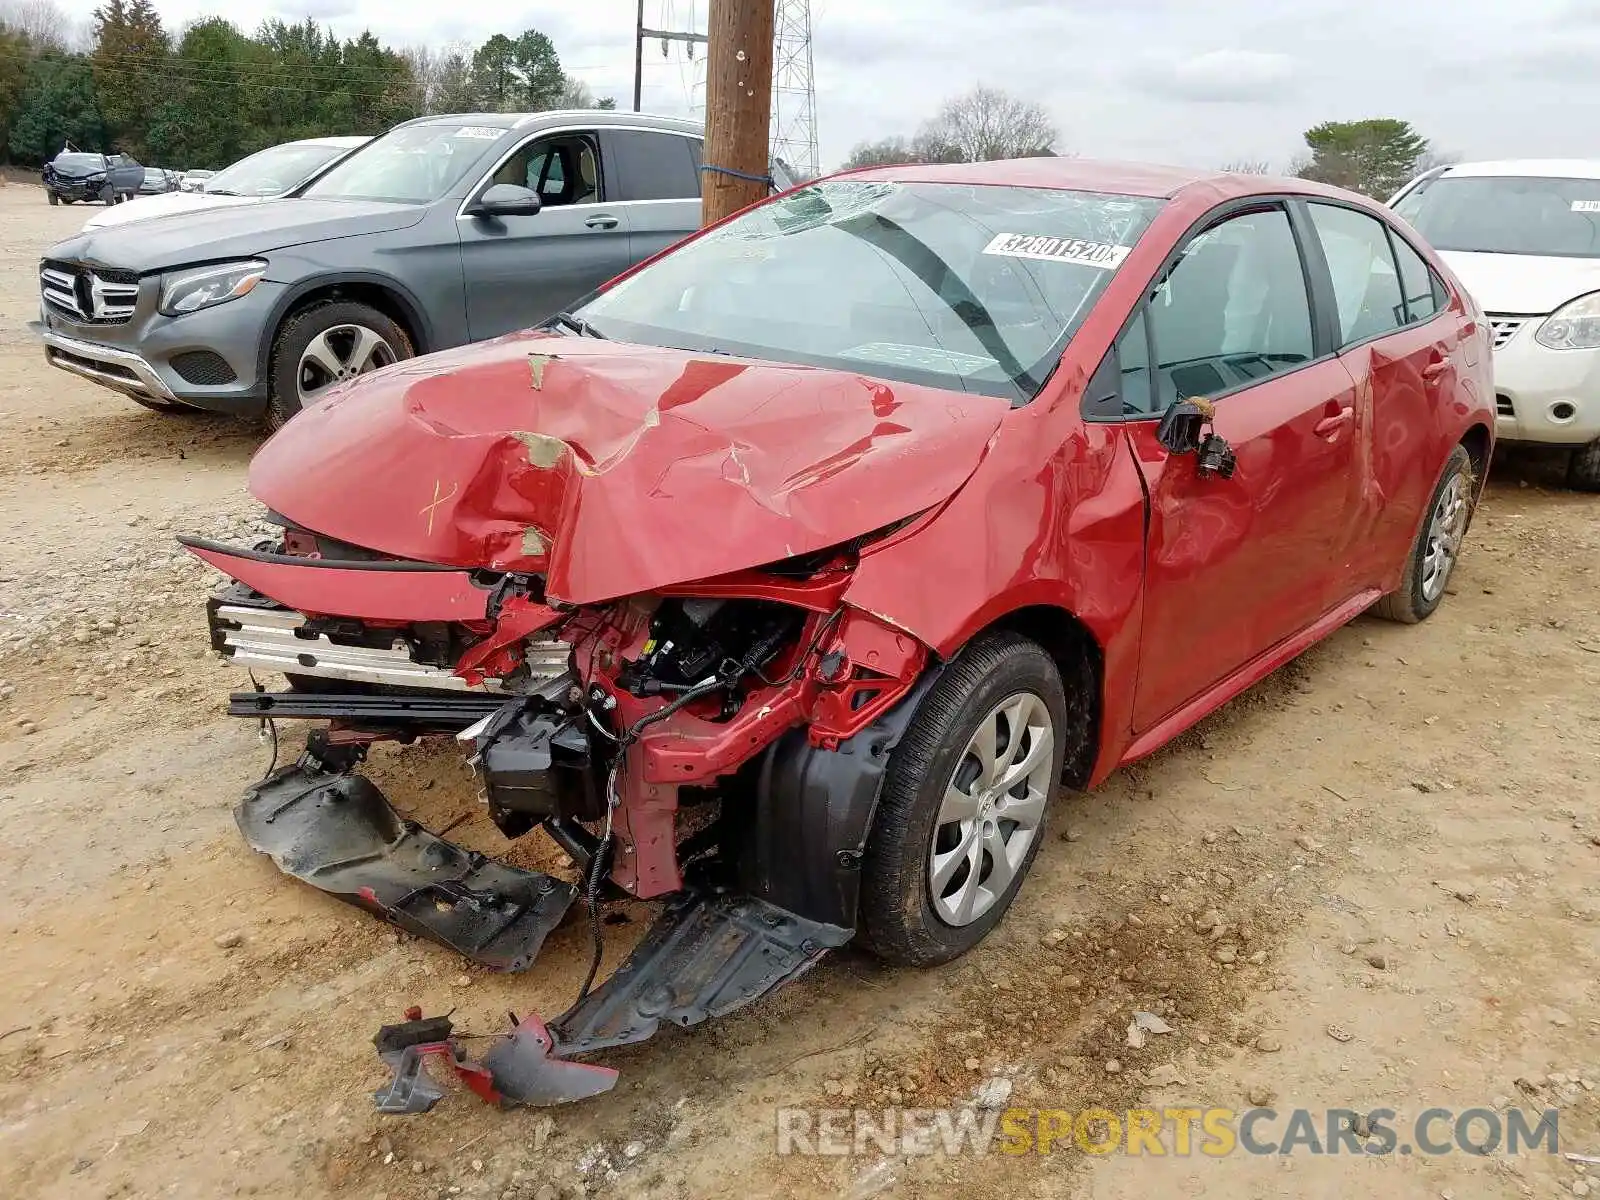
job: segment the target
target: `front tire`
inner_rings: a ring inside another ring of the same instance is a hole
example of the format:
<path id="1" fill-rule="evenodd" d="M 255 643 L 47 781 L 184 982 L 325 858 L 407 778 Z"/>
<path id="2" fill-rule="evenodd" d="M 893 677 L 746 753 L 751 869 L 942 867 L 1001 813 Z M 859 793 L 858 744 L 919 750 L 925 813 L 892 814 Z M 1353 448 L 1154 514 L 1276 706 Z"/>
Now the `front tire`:
<path id="1" fill-rule="evenodd" d="M 1008 910 L 1043 840 L 1046 808 L 1061 774 L 1064 749 L 1071 738 L 1062 683 L 1055 663 L 1039 645 L 1011 632 L 983 636 L 959 654 L 925 697 L 891 759 L 863 861 L 860 915 L 864 943 L 880 958 L 892 964 L 923 966 L 951 961 L 980 942 Z"/>
<path id="2" fill-rule="evenodd" d="M 54 192 L 47 189 L 48 204 L 51 206 L 58 206 L 60 203 L 60 197 Z"/>
<path id="3" fill-rule="evenodd" d="M 330 301 L 311 305 L 288 318 L 274 339 L 268 379 L 269 402 L 264 416 L 268 427 L 276 431 L 324 393 L 354 377 L 415 355 L 415 351 L 407 332 L 386 315 L 366 305 L 344 301 Z"/>
<path id="4" fill-rule="evenodd" d="M 1432 494 L 1418 535 L 1408 555 L 1399 588 L 1374 604 L 1372 612 L 1381 618 L 1414 625 L 1432 615 L 1443 599 L 1471 518 L 1475 492 L 1471 459 L 1464 447 L 1458 445 L 1453 451 Z"/>
<path id="5" fill-rule="evenodd" d="M 1569 460 L 1568 471 L 1568 485 L 1575 490 L 1587 492 L 1600 492 L 1600 438 L 1598 438 L 1573 452 Z"/>
<path id="6" fill-rule="evenodd" d="M 99 190 L 98 197 L 103 204 L 108 207 L 115 203 L 116 194 L 108 183 Z"/>

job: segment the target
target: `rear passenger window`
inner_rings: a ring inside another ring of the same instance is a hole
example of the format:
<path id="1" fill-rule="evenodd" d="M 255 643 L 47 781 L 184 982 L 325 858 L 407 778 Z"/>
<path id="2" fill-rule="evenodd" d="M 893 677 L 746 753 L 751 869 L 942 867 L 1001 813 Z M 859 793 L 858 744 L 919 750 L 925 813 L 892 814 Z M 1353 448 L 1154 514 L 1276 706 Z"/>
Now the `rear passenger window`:
<path id="1" fill-rule="evenodd" d="M 1418 253 L 1397 234 L 1390 234 L 1398 264 L 1404 302 L 1409 321 L 1418 322 L 1429 320 L 1438 313 L 1443 304 L 1443 289 L 1432 271 Z"/>
<path id="2" fill-rule="evenodd" d="M 633 130 L 616 130 L 609 133 L 609 146 L 615 157 L 609 165 L 620 179 L 623 201 L 673 199 L 698 199 L 700 195 L 698 174 L 690 151 L 689 138 L 677 135 Z"/>
<path id="3" fill-rule="evenodd" d="M 1308 362 L 1314 354 L 1309 298 L 1298 246 L 1287 216 L 1280 208 L 1233 217 L 1194 238 L 1154 291 L 1147 308 L 1157 359 L 1157 408 L 1164 409 L 1176 399 L 1228 391 Z"/>
<path id="4" fill-rule="evenodd" d="M 1331 273 L 1341 331 L 1341 343 L 1347 345 L 1387 332 L 1408 323 L 1399 278 L 1384 222 L 1352 209 L 1313 202 L 1308 206 Z"/>

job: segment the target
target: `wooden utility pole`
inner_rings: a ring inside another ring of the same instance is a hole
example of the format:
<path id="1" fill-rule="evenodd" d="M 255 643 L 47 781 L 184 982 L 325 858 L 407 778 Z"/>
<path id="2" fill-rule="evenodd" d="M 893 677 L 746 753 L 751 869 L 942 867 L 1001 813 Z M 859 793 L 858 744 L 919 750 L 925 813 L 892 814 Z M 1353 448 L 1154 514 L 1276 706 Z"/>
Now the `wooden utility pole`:
<path id="1" fill-rule="evenodd" d="M 774 0 L 709 0 L 706 113 L 702 182 L 702 224 L 710 224 L 768 195 L 769 151 L 774 32 Z"/>

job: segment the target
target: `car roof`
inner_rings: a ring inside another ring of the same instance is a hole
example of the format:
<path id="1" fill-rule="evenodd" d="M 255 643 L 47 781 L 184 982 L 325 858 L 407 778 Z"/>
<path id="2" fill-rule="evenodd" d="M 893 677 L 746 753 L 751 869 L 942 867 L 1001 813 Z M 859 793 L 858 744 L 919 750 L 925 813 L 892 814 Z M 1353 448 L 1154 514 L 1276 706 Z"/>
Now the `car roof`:
<path id="1" fill-rule="evenodd" d="M 845 173 L 848 177 L 921 182 L 1000 185 L 1080 191 L 1171 199 L 1185 193 L 1199 193 L 1216 202 L 1239 196 L 1283 193 L 1348 197 L 1350 193 L 1301 179 L 1142 163 L 1045 156 L 989 162 L 950 164 L 910 164 L 899 166 L 871 167 Z"/>
<path id="2" fill-rule="evenodd" d="M 639 126 L 677 132 L 701 133 L 702 128 L 699 123 L 682 118 L 642 113 L 590 108 L 548 110 L 530 113 L 479 113 L 441 114 L 417 118 L 397 126 L 456 124 L 468 123 L 479 126 L 509 130 L 572 124 L 576 121 L 592 127 L 613 126 Z"/>
<path id="3" fill-rule="evenodd" d="M 1600 160 L 1562 159 L 1515 159 L 1453 164 L 1445 168 L 1441 174 L 1446 176 L 1483 177 L 1497 176 L 1569 178 L 1574 179 L 1600 179 Z"/>
<path id="4" fill-rule="evenodd" d="M 360 146 L 371 140 L 370 136 L 362 135 L 360 136 L 331 136 L 302 139 L 282 144 L 301 146 L 348 147 Z"/>

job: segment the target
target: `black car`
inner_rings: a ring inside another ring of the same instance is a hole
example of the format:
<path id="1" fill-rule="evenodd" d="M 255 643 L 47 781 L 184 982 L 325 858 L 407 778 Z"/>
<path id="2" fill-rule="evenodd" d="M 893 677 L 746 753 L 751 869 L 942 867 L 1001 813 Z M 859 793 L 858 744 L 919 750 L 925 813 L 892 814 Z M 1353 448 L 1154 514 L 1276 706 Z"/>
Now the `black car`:
<path id="1" fill-rule="evenodd" d="M 130 199 L 139 192 L 144 182 L 145 168 L 130 156 L 123 154 L 106 155 L 98 153 L 64 150 L 42 169 L 43 181 L 50 205 L 95 200 L 110 204 Z"/>

